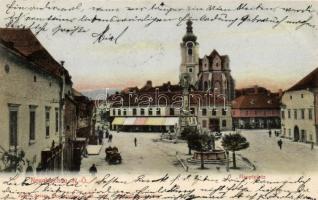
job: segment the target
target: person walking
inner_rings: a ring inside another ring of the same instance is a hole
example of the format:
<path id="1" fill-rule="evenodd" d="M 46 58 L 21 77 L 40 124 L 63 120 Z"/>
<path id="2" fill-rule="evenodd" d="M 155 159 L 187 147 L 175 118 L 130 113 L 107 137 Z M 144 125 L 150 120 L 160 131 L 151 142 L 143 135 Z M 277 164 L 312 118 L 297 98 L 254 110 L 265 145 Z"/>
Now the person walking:
<path id="1" fill-rule="evenodd" d="M 98 137 L 99 141 L 99 145 L 102 145 L 103 137 L 103 130 L 99 130 Z"/>
<path id="2" fill-rule="evenodd" d="M 89 168 L 89 172 L 94 176 L 97 172 L 97 169 L 95 165 L 96 164 L 91 164 L 93 165 Z"/>
<path id="3" fill-rule="evenodd" d="M 112 142 L 112 139 L 113 135 L 111 133 L 108 138 L 108 142 Z"/>
<path id="4" fill-rule="evenodd" d="M 109 131 L 110 130 L 106 129 L 106 138 L 110 137 L 109 136 Z"/>
<path id="5" fill-rule="evenodd" d="M 315 149 L 314 148 L 314 142 L 311 142 L 311 150 Z"/>
<path id="6" fill-rule="evenodd" d="M 135 147 L 137 147 L 137 138 L 135 136 L 134 141 Z"/>
<path id="7" fill-rule="evenodd" d="M 269 132 L 269 136 L 270 138 L 272 133 L 270 129 L 269 131 L 268 134 Z"/>
<path id="8" fill-rule="evenodd" d="M 281 139 L 278 140 L 278 145 L 280 149 L 282 149 L 282 145 L 283 143 Z"/>

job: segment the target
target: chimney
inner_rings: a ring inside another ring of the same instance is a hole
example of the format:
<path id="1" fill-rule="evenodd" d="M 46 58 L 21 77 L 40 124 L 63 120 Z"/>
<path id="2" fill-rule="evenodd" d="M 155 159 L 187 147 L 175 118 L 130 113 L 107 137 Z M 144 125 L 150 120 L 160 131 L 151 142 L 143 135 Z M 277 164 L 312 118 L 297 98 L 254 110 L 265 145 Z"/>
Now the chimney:
<path id="1" fill-rule="evenodd" d="M 61 60 L 63 61 L 60 61 L 61 66 L 64 67 L 65 61 Z"/>

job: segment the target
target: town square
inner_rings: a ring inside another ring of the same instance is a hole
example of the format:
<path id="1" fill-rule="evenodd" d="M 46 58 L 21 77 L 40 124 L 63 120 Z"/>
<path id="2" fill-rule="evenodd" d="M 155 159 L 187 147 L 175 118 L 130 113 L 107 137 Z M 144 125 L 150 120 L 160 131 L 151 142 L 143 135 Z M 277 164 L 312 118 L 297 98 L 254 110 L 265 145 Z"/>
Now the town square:
<path id="1" fill-rule="evenodd" d="M 306 188 L 309 181 L 317 181 L 318 163 L 318 97 L 317 6 L 317 2 L 278 3 L 269 1 L 259 2 L 212 2 L 204 0 L 200 3 L 175 0 L 168 2 L 141 1 L 134 3 L 125 0 L 84 2 L 79 0 L 64 1 L 4 0 L 0 7 L 0 119 L 0 170 L 3 175 L 15 175 L 2 183 L 8 186 L 2 193 L 18 193 L 22 199 L 52 199 L 46 196 L 37 197 L 9 188 L 19 176 L 27 177 L 24 184 L 33 177 L 56 175 L 58 177 L 68 176 L 81 177 L 90 192 L 72 196 L 64 197 L 61 188 L 52 189 L 50 183 L 44 190 L 61 195 L 55 199 L 87 199 L 95 187 L 101 183 L 100 177 L 116 174 L 124 177 L 156 175 L 165 177 L 142 183 L 164 182 L 173 175 L 189 177 L 199 175 L 214 177 L 226 177 L 216 183 L 227 182 L 233 186 L 196 190 L 198 196 L 193 196 L 192 185 L 182 191 L 179 186 L 172 187 L 179 196 L 164 196 L 168 199 L 216 199 L 215 193 L 239 191 L 227 199 L 245 198 L 250 199 L 313 199 Z M 155 192 L 150 190 L 154 185 L 144 185 L 143 189 L 136 189 L 137 197 L 118 189 L 106 194 L 104 188 L 99 188 L 100 196 L 96 199 L 148 199 L 155 199 L 171 192 L 162 186 Z M 258 189 L 263 192 L 269 191 L 266 195 L 245 193 L 253 191 L 243 187 L 243 182 L 249 178 L 262 186 Z M 115 184 L 126 184 L 129 190 L 140 185 L 127 181 L 119 181 Z M 293 190 L 284 188 L 289 184 L 300 184 Z M 272 178 L 287 177 L 285 181 L 268 181 Z M 204 196 L 202 192 L 209 192 L 209 196 Z M 112 193 L 116 198 L 107 196 Z M 95 185 L 88 185 L 96 180 Z"/>

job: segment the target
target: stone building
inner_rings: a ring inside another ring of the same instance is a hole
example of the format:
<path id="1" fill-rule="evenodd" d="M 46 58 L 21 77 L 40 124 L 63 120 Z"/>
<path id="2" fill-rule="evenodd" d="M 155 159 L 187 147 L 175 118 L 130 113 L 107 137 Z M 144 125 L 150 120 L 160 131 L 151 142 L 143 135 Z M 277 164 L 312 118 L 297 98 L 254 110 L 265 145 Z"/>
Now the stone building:
<path id="1" fill-rule="evenodd" d="M 178 126 L 180 113 L 183 108 L 182 100 L 183 96 L 181 87 L 178 85 L 171 85 L 169 82 L 157 87 L 149 86 L 152 82 L 148 81 L 145 87 L 139 89 L 135 87 L 133 88 L 128 88 L 117 94 L 111 95 L 106 102 L 110 105 L 110 116 L 112 120 L 112 129 L 123 131 L 148 132 L 162 132 L 175 131 L 175 128 Z M 189 96 L 189 106 L 191 115 L 196 117 L 196 121 L 190 122 L 199 125 L 203 130 L 207 131 L 228 130 L 232 129 L 231 109 L 227 104 L 223 97 L 222 98 L 200 91 L 190 91 Z"/>
<path id="2" fill-rule="evenodd" d="M 77 126 L 76 107 L 76 102 L 73 97 L 72 88 L 73 83 L 68 72 L 64 67 L 64 62 L 58 63 L 41 44 L 29 29 L 0 29 L 0 86 L 0 109 L 2 116 L 0 119 L 0 127 L 1 139 L 0 144 L 1 150 L 9 155 L 18 155 L 23 151 L 25 154 L 25 158 L 33 169 L 39 171 L 70 170 L 73 154 L 73 147 L 67 141 L 76 137 Z M 2 170 L 8 169 L 9 165 L 3 159 L 0 164 Z M 21 169 L 28 167 L 22 164 Z"/>
<path id="3" fill-rule="evenodd" d="M 318 143 L 318 68 L 314 70 L 298 82 L 293 86 L 284 92 L 282 97 L 281 116 L 281 126 L 282 136 L 300 142 L 310 142 Z"/>
<path id="4" fill-rule="evenodd" d="M 15 154 L 22 151 L 25 152 L 25 157 L 34 169 L 39 166 L 50 170 L 61 168 L 61 150 L 60 146 L 61 132 L 61 89 L 62 81 L 61 76 L 65 69 L 58 64 L 39 43 L 30 30 L 6 29 L 0 29 L 0 67 L 1 65 L 0 76 L 1 93 L 0 100 L 0 108 L 2 115 L 0 119 L 0 126 L 1 138 L 0 145 L 6 151 Z M 54 152 L 56 156 L 51 156 L 50 160 L 45 159 Z"/>
<path id="5" fill-rule="evenodd" d="M 235 128 L 252 129 L 265 129 L 280 128 L 280 97 L 281 97 L 279 93 L 273 93 L 266 89 L 258 86 L 253 86 L 255 87 L 245 88 L 236 91 L 237 98 L 232 101 L 232 111 L 233 125 Z"/>

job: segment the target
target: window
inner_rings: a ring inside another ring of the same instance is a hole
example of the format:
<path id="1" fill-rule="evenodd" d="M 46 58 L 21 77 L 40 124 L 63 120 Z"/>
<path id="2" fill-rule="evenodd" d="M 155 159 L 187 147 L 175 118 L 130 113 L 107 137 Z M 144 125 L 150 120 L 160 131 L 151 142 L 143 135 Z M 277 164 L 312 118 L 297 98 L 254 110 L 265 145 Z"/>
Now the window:
<path id="1" fill-rule="evenodd" d="M 35 138 L 35 129 L 36 125 L 35 127 L 36 119 L 35 121 L 36 117 L 36 111 L 35 113 L 36 106 L 29 106 L 30 110 L 29 117 L 29 141 L 30 143 L 34 142 Z"/>
<path id="2" fill-rule="evenodd" d="M 289 108 L 288 113 L 288 117 L 290 120 L 291 116 L 291 110 Z"/>
<path id="3" fill-rule="evenodd" d="M 10 103 L 9 108 L 9 145 L 14 147 L 18 145 L 18 105 L 11 105 Z"/>
<path id="4" fill-rule="evenodd" d="M 173 116 L 175 115 L 174 108 L 170 108 L 170 115 Z"/>
<path id="5" fill-rule="evenodd" d="M 212 115 L 215 116 L 216 116 L 216 109 L 214 109 L 216 108 L 212 109 Z"/>
<path id="6" fill-rule="evenodd" d="M 115 116 L 116 115 L 115 110 L 114 108 L 112 111 L 113 116 Z"/>
<path id="7" fill-rule="evenodd" d="M 55 130 L 57 134 L 59 130 L 59 112 L 57 107 L 55 110 Z"/>
<path id="8" fill-rule="evenodd" d="M 161 109 L 159 108 L 157 108 L 156 114 L 159 115 L 161 115 Z"/>
<path id="9" fill-rule="evenodd" d="M 227 110 L 224 108 L 222 108 L 222 115 L 224 115 L 225 117 Z"/>
<path id="10" fill-rule="evenodd" d="M 192 55 L 192 48 L 188 48 L 188 55 Z"/>
<path id="11" fill-rule="evenodd" d="M 294 112 L 294 119 L 297 119 L 297 109 L 295 109 Z"/>
<path id="12" fill-rule="evenodd" d="M 308 119 L 311 120 L 312 120 L 312 109 L 308 109 Z"/>
<path id="13" fill-rule="evenodd" d="M 292 96 L 290 94 L 290 100 L 292 100 Z"/>
<path id="14" fill-rule="evenodd" d="M 188 70 L 191 74 L 192 72 L 192 68 L 188 68 Z"/>
<path id="15" fill-rule="evenodd" d="M 133 110 L 133 114 L 134 116 L 137 115 L 137 109 L 135 107 Z"/>
<path id="16" fill-rule="evenodd" d="M 285 113 L 282 109 L 281 114 L 282 119 L 285 119 Z"/>
<path id="17" fill-rule="evenodd" d="M 50 107 L 46 107 L 45 112 L 45 121 L 46 133 L 46 137 L 49 137 L 50 135 Z"/>
<path id="18" fill-rule="evenodd" d="M 146 113 L 145 112 L 144 108 L 142 108 L 140 109 L 140 113 L 142 116 Z"/>
<path id="19" fill-rule="evenodd" d="M 222 127 L 226 127 L 226 120 L 222 120 Z"/>
<path id="20" fill-rule="evenodd" d="M 151 116 L 153 112 L 152 113 L 152 108 L 149 108 L 148 111 L 148 115 Z"/>
<path id="21" fill-rule="evenodd" d="M 118 116 L 121 116 L 121 109 L 119 109 L 117 110 Z"/>
<path id="22" fill-rule="evenodd" d="M 190 113 L 194 115 L 195 113 L 195 108 L 193 107 L 191 108 L 190 109 Z"/>
<path id="23" fill-rule="evenodd" d="M 123 109 L 123 115 L 126 116 L 127 114 L 127 110 L 125 109 Z"/>
<path id="24" fill-rule="evenodd" d="M 202 110 L 202 115 L 205 116 L 207 115 L 207 110 L 208 109 L 204 108 Z"/>
<path id="25" fill-rule="evenodd" d="M 305 117 L 305 110 L 303 109 L 301 109 L 301 119 L 304 119 Z"/>
<path id="26" fill-rule="evenodd" d="M 202 122 L 202 127 L 205 128 L 207 127 L 207 122 L 208 121 L 204 120 Z"/>

